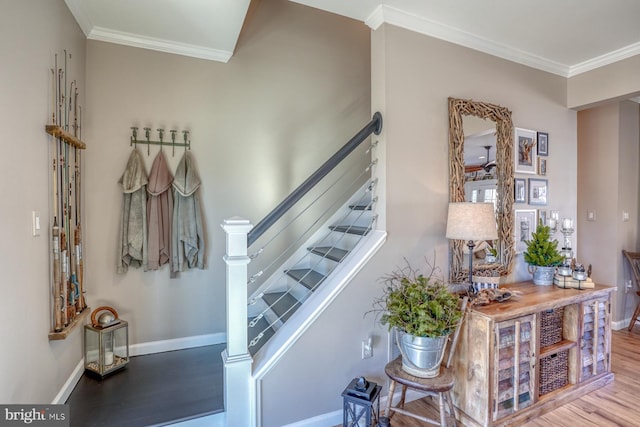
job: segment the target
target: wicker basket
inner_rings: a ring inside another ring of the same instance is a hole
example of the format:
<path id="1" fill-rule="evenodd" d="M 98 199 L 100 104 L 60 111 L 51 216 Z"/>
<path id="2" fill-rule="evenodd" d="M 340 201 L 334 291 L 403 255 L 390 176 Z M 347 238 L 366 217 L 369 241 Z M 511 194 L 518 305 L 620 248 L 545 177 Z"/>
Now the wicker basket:
<path id="1" fill-rule="evenodd" d="M 540 313 L 540 347 L 543 348 L 560 342 L 563 338 L 562 334 L 563 332 L 563 316 L 564 308 L 561 307 L 551 310 L 544 311 Z"/>
<path id="2" fill-rule="evenodd" d="M 565 386 L 568 382 L 568 354 L 569 350 L 565 350 L 540 359 L 539 388 L 539 395 L 543 395 Z"/>

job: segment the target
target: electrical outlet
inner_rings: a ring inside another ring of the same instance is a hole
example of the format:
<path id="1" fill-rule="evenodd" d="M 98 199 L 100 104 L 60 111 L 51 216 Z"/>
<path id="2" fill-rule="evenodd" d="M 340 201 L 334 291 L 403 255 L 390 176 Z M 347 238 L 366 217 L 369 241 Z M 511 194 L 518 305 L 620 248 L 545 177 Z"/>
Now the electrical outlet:
<path id="1" fill-rule="evenodd" d="M 362 359 L 370 358 L 374 356 L 373 355 L 372 341 L 370 337 L 368 340 L 363 340 L 362 343 Z"/>

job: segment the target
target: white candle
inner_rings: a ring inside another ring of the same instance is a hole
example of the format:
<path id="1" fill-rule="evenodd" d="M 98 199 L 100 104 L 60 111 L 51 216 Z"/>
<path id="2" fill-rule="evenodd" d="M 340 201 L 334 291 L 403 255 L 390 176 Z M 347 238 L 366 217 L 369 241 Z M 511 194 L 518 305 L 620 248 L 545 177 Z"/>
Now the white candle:
<path id="1" fill-rule="evenodd" d="M 105 366 L 108 366 L 113 364 L 114 362 L 114 353 L 109 351 L 105 352 Z"/>
<path id="2" fill-rule="evenodd" d="M 551 229 L 555 229 L 557 224 L 556 223 L 556 219 L 552 218 L 551 218 L 547 221 L 549 222 L 549 226 Z"/>
<path id="3" fill-rule="evenodd" d="M 564 218 L 563 221 L 563 228 L 566 229 L 572 229 L 573 227 L 573 223 L 572 219 L 568 218 Z"/>

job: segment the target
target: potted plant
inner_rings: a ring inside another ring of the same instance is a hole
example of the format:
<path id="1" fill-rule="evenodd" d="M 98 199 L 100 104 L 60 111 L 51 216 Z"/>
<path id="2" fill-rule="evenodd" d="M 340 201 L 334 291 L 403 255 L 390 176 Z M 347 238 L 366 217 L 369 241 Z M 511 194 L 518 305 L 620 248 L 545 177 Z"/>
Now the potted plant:
<path id="1" fill-rule="evenodd" d="M 527 248 L 523 255 L 525 260 L 529 265 L 528 269 L 533 276 L 533 280 L 536 285 L 552 285 L 556 267 L 562 263 L 564 259 L 557 247 L 559 241 L 551 239 L 550 227 L 543 224 L 540 219 L 537 229 L 532 235 L 532 239 L 525 242 Z"/>
<path id="2" fill-rule="evenodd" d="M 486 263 L 491 264 L 497 262 L 498 256 L 497 241 L 492 241 L 486 249 L 486 260 L 485 258 Z"/>
<path id="3" fill-rule="evenodd" d="M 395 329 L 397 342 L 402 354 L 402 366 L 405 371 L 419 377 L 428 378 L 438 376 L 448 336 L 454 331 L 462 316 L 458 297 L 450 292 L 444 282 L 435 276 L 435 269 L 427 263 L 431 269 L 428 275 L 421 274 L 407 263 L 406 268 L 395 271 L 381 278 L 384 285 L 383 294 L 374 300 L 374 312 L 381 314 L 380 323 L 388 326 L 389 330 Z"/>

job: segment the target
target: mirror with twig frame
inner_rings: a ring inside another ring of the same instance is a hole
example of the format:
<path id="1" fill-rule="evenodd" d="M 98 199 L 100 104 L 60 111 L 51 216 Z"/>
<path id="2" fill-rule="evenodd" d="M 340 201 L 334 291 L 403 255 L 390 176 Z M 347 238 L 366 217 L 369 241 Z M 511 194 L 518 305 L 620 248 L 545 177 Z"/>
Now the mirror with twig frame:
<path id="1" fill-rule="evenodd" d="M 508 275 L 511 271 L 514 254 L 513 212 L 514 194 L 513 131 L 511 111 L 506 108 L 493 104 L 464 99 L 449 98 L 449 148 L 450 170 L 450 202 L 465 202 L 465 181 L 464 138 L 463 116 L 473 116 L 495 122 L 496 130 L 496 148 L 495 152 L 497 188 L 495 205 L 498 236 L 497 248 L 498 252 L 498 261 L 494 264 L 479 265 L 476 269 L 494 270 L 492 273 L 502 276 Z M 451 255 L 450 280 L 455 283 L 468 281 L 468 268 L 465 268 L 464 255 L 465 242 L 461 240 L 451 240 L 450 245 Z"/>

